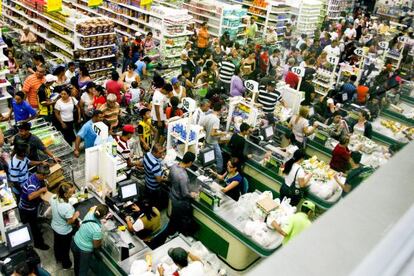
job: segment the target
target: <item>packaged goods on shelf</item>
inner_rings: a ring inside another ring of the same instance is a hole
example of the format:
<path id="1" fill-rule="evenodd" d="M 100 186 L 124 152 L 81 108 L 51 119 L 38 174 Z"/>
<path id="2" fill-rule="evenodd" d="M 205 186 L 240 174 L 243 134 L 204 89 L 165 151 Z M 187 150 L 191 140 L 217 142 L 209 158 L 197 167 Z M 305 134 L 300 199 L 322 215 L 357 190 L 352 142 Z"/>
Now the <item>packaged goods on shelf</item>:
<path id="1" fill-rule="evenodd" d="M 76 31 L 82 35 L 88 36 L 93 35 L 103 34 L 110 33 L 114 32 L 114 25 L 112 21 L 107 19 L 99 18 L 95 19 L 91 19 L 80 23 L 76 25 Z"/>

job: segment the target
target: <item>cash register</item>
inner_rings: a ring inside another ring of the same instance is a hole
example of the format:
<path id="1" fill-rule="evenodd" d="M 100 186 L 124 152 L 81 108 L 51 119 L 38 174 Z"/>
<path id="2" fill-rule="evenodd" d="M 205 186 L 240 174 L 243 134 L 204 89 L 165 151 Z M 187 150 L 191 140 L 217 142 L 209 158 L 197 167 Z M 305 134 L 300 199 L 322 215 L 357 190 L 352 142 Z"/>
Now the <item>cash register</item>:
<path id="1" fill-rule="evenodd" d="M 207 167 L 214 170 L 216 162 L 216 158 L 214 148 L 207 147 L 202 150 L 201 149 L 198 155 L 198 159 L 195 164 L 192 165 L 189 169 L 194 172 L 198 175 L 204 175 L 206 171 Z"/>
<path id="2" fill-rule="evenodd" d="M 109 206 L 113 208 L 118 212 L 122 213 L 122 215 L 126 216 L 133 215 L 132 205 L 139 199 L 139 189 L 138 184 L 135 180 L 131 179 L 118 183 L 118 195 L 113 197 L 107 197 L 106 202 Z"/>
<path id="3" fill-rule="evenodd" d="M 21 225 L 17 227 L 9 230 L 5 232 L 7 246 L 0 247 L 0 260 L 1 271 L 4 275 L 8 275 L 12 274 L 16 266 L 20 264 L 29 263 L 35 265 L 40 264 L 40 259 L 36 252 L 33 250 L 32 246 L 33 238 L 30 229 L 29 225 Z"/>

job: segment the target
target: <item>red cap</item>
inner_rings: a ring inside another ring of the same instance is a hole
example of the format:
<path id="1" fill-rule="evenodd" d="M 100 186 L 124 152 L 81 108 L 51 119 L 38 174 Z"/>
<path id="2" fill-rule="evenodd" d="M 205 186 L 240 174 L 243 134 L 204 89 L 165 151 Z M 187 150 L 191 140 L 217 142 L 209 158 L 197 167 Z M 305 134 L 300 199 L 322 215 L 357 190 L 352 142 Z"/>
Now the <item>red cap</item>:
<path id="1" fill-rule="evenodd" d="M 126 125 L 123 127 L 123 131 L 130 133 L 134 133 L 135 131 L 135 129 L 133 125 Z"/>

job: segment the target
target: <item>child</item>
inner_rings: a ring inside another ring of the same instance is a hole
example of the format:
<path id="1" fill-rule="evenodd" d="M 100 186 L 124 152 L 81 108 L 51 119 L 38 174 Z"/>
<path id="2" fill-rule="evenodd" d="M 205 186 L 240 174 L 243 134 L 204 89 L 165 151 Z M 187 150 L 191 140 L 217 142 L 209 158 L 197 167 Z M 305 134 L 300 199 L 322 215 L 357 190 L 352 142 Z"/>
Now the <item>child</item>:
<path id="1" fill-rule="evenodd" d="M 140 101 L 141 91 L 138 87 L 138 82 L 134 81 L 131 84 L 131 89 L 130 87 L 129 91 L 131 95 L 131 104 L 135 105 L 137 103 Z"/>
<path id="2" fill-rule="evenodd" d="M 141 147 L 144 152 L 148 152 L 151 149 L 153 140 L 156 133 L 156 128 L 152 125 L 151 118 L 151 110 L 147 108 L 145 108 L 140 110 L 140 115 L 142 119 L 138 124 L 138 134 L 140 142 Z"/>
<path id="3" fill-rule="evenodd" d="M 177 116 L 181 117 L 184 113 L 181 108 L 178 108 L 179 100 L 179 98 L 175 96 L 172 96 L 170 100 L 170 105 L 172 106 L 167 107 L 165 111 L 166 118 L 169 119 L 173 117 Z"/>
<path id="4" fill-rule="evenodd" d="M 28 180 L 29 176 L 29 166 L 35 166 L 43 164 L 48 164 L 44 161 L 30 161 L 27 156 L 28 149 L 28 145 L 24 144 L 17 144 L 14 149 L 14 156 L 10 160 L 8 166 L 8 179 L 12 186 L 12 190 L 15 195 L 17 204 L 19 203 L 20 199 L 21 190 L 21 186 Z"/>

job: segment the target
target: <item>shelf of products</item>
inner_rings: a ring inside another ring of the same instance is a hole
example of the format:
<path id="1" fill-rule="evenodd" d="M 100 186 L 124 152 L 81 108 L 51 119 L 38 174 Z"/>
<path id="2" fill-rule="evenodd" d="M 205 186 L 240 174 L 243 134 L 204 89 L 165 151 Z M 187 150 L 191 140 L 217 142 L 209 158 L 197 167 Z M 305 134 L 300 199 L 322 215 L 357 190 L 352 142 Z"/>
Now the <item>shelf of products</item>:
<path id="1" fill-rule="evenodd" d="M 294 3 L 292 3 L 292 13 L 297 16 L 297 21 L 295 30 L 298 35 L 305 34 L 309 37 L 313 37 L 315 30 L 317 30 L 319 23 L 320 13 L 321 15 L 322 4 L 320 1 L 314 0 L 307 1 L 301 0 L 303 1 L 297 1 Z"/>
<path id="2" fill-rule="evenodd" d="M 312 81 L 315 87 L 315 92 L 322 95 L 326 95 L 327 94 L 329 90 L 331 90 L 333 86 L 332 83 L 333 78 L 332 77 L 333 72 L 325 69 L 318 68 L 314 80 Z"/>
<path id="3" fill-rule="evenodd" d="M 9 71 L 5 65 L 5 63 L 8 59 L 3 53 L 3 49 L 7 48 L 7 46 L 4 42 L 2 38 L 0 36 L 0 113 L 2 114 L 6 112 L 8 112 L 9 108 L 8 107 L 8 100 L 13 97 L 7 92 L 7 87 L 11 85 L 9 81 L 6 78 L 6 74 L 10 73 L 9 72 Z"/>

